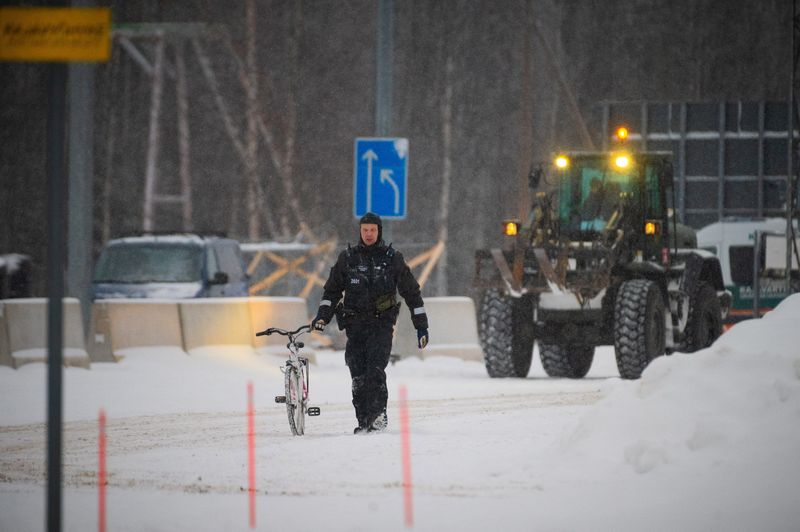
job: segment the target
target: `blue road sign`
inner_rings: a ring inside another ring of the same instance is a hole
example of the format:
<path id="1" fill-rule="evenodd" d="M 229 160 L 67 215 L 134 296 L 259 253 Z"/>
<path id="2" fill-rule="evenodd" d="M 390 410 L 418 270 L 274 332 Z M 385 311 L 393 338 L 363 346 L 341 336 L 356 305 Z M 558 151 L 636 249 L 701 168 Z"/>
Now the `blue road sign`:
<path id="1" fill-rule="evenodd" d="M 404 138 L 356 138 L 355 143 L 354 200 L 354 216 L 359 218 L 369 211 L 389 219 L 405 219 L 407 210 L 407 192 L 408 140 Z"/>

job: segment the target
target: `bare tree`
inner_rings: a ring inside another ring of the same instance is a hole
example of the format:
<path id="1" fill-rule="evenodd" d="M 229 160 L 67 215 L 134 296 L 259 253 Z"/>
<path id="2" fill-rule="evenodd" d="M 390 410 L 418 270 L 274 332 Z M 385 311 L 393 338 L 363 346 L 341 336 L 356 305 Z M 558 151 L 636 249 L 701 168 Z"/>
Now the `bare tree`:
<path id="1" fill-rule="evenodd" d="M 246 121 L 247 127 L 245 159 L 247 190 L 248 235 L 251 241 L 255 241 L 260 238 L 261 218 L 260 213 L 264 208 L 257 192 L 259 183 L 257 122 L 258 112 L 258 78 L 255 61 L 256 55 L 256 9 L 255 0 L 246 0 L 245 4 L 246 12 L 245 20 L 246 24 L 246 65 L 248 82 L 246 88 Z"/>

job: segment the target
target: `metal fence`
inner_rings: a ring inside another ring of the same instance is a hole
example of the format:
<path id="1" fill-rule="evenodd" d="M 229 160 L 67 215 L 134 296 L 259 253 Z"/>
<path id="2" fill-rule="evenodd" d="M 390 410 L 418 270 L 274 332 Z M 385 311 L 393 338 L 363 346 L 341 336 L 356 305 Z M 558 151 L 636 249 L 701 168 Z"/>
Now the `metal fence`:
<path id="1" fill-rule="evenodd" d="M 639 102 L 635 103 L 603 103 L 604 149 L 608 149 L 614 130 L 620 125 L 626 125 L 630 131 L 630 142 L 639 149 L 672 151 L 675 157 L 676 209 L 680 221 L 697 228 L 730 216 L 749 217 L 786 216 L 788 177 L 793 171 L 788 133 L 791 108 L 788 102 L 756 102 L 668 103 Z M 795 128 L 794 137 L 799 135 Z"/>

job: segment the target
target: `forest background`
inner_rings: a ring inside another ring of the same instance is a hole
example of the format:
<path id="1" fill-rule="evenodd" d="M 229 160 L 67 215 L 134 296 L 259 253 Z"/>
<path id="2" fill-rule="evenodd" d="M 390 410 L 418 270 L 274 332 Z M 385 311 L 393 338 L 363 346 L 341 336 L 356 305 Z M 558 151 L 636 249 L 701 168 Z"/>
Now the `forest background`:
<path id="1" fill-rule="evenodd" d="M 498 244 L 501 218 L 522 216 L 530 203 L 527 178 L 531 165 L 564 148 L 586 149 L 603 143 L 603 102 L 697 102 L 788 101 L 791 81 L 793 1 L 669 0 L 394 0 L 392 136 L 410 139 L 408 217 L 390 224 L 391 240 L 408 255 L 444 239 L 446 266 L 427 288 L 428 294 L 468 294 L 475 249 Z M 185 68 L 193 230 L 223 232 L 242 241 L 292 241 L 304 225 L 318 238 L 338 237 L 340 243 L 358 239 L 352 204 L 354 138 L 375 136 L 376 42 L 377 1 L 369 0 L 248 0 L 232 2 L 205 0 L 95 2 L 112 8 L 114 28 L 140 29 L 152 23 L 180 35 L 174 23 L 201 33 L 167 40 L 158 168 L 162 193 L 179 191 L 181 167 L 175 68 Z M 93 246 L 95 255 L 107 239 L 141 230 L 153 78 L 115 38 L 111 61 L 94 68 L 93 137 Z M 42 64 L 0 63 L 0 253 L 30 254 L 34 264 L 34 292 L 43 296 L 46 253 L 45 155 L 47 66 Z M 154 221 L 157 231 L 181 228 L 181 209 L 159 207 Z M 130 39 L 151 64 L 156 53 L 155 40 Z M 41 5 L 45 2 L 0 2 L 0 6 Z"/>

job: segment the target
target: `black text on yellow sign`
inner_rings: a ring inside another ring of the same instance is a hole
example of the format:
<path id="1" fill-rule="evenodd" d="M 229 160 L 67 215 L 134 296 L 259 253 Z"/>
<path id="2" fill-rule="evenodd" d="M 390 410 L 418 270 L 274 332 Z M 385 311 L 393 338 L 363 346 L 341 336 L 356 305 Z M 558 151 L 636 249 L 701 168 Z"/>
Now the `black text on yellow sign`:
<path id="1" fill-rule="evenodd" d="M 102 62 L 109 60 L 110 50 L 110 38 L 111 12 L 109 8 L 8 8 L 0 8 L 0 61 L 61 62 Z"/>

